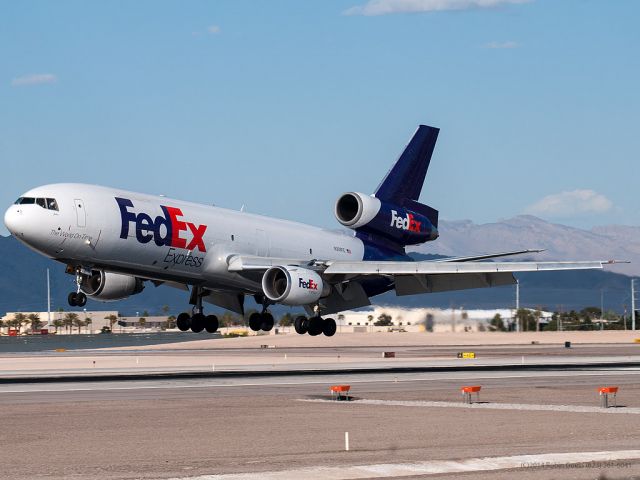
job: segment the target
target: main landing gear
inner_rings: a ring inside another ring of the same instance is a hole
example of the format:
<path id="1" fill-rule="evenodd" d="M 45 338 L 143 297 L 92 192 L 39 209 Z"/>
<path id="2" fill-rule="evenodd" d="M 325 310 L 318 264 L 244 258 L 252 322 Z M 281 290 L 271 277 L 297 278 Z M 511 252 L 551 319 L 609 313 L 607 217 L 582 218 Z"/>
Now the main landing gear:
<path id="1" fill-rule="evenodd" d="M 316 316 L 308 318 L 304 316 L 298 316 L 294 322 L 295 331 L 299 334 L 305 334 L 307 333 L 312 336 L 316 336 L 322 334 L 329 337 L 333 336 L 336 332 L 337 327 L 334 319 L 330 318 L 323 319 L 322 317 Z"/>
<path id="2" fill-rule="evenodd" d="M 218 330 L 219 322 L 217 316 L 213 315 L 205 315 L 202 313 L 194 313 L 190 316 L 188 313 L 184 312 L 179 314 L 176 320 L 176 325 L 180 331 L 186 331 L 190 330 L 193 332 L 198 333 L 205 330 L 209 333 L 214 333 Z"/>
<path id="3" fill-rule="evenodd" d="M 185 312 L 179 314 L 176 320 L 176 325 L 180 331 L 186 331 L 190 330 L 193 332 L 198 333 L 205 330 L 209 333 L 214 333 L 218 330 L 219 322 L 217 316 L 213 315 L 203 315 L 202 298 L 206 294 L 201 287 L 193 287 L 190 303 L 194 305 L 191 316 Z"/>
<path id="4" fill-rule="evenodd" d="M 269 312 L 265 311 L 261 313 L 254 312 L 250 315 L 249 320 L 249 326 L 251 330 L 256 331 L 269 331 L 273 329 L 274 323 L 274 318 Z"/>

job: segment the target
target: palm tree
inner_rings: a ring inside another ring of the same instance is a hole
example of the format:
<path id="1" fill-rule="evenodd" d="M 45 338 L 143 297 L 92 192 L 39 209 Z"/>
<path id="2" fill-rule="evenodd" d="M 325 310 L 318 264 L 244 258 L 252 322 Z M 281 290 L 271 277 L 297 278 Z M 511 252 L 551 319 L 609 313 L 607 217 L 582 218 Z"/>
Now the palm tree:
<path id="1" fill-rule="evenodd" d="M 59 329 L 60 328 L 64 326 L 64 324 L 63 320 L 57 319 L 55 320 L 54 320 L 53 324 L 56 329 L 55 333 L 57 334 Z"/>
<path id="2" fill-rule="evenodd" d="M 90 317 L 86 317 L 84 321 L 84 325 L 88 327 L 89 326 L 92 324 L 92 319 Z M 91 333 L 90 330 L 89 333 Z"/>
<path id="3" fill-rule="evenodd" d="M 118 318 L 116 315 L 113 314 L 103 317 L 109 321 L 109 326 L 110 330 L 113 330 L 113 325 L 117 322 Z"/>
<path id="4" fill-rule="evenodd" d="M 38 314 L 36 313 L 32 313 L 27 316 L 27 321 L 30 323 L 32 332 L 38 330 L 39 330 L 42 325 L 42 323 Z"/>
<path id="5" fill-rule="evenodd" d="M 64 325 L 65 326 L 68 333 L 70 332 L 76 320 L 79 319 L 78 314 L 71 312 L 67 313 L 66 313 L 63 319 Z"/>
<path id="6" fill-rule="evenodd" d="M 18 330 L 18 334 L 20 334 L 21 329 L 22 325 L 26 323 L 27 321 L 27 317 L 25 314 L 21 313 L 15 313 L 13 319 L 9 321 L 9 326 L 10 326 L 17 329 Z"/>
<path id="7" fill-rule="evenodd" d="M 85 322 L 80 318 L 76 315 L 76 316 L 73 320 L 73 325 L 77 327 L 78 328 L 78 332 L 79 334 L 81 333 L 81 329 L 84 325 L 85 327 Z"/>
<path id="8" fill-rule="evenodd" d="M 144 328 L 146 323 L 146 318 L 144 317 L 140 317 L 138 321 L 140 328 Z"/>

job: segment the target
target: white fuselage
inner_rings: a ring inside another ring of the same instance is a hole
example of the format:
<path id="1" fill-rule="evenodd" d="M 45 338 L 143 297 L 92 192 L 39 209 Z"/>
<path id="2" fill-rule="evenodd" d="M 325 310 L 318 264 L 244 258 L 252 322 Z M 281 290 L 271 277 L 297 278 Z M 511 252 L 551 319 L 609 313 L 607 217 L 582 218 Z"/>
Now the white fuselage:
<path id="1" fill-rule="evenodd" d="M 85 184 L 51 184 L 25 192 L 21 198 L 54 199 L 57 210 L 41 205 L 46 202 L 13 204 L 5 213 L 5 224 L 14 236 L 38 252 L 65 263 L 135 275 L 144 278 L 200 285 L 211 289 L 259 291 L 256 282 L 228 270 L 228 257 L 238 255 L 306 260 L 363 260 L 364 248 L 362 242 L 355 237 L 294 222 L 156 196 Z"/>

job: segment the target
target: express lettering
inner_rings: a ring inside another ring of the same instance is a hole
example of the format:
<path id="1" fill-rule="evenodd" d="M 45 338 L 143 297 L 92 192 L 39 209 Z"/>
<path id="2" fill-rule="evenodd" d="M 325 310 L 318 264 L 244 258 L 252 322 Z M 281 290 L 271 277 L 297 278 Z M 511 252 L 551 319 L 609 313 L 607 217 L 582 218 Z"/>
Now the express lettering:
<path id="1" fill-rule="evenodd" d="M 130 226 L 133 222 L 135 229 L 135 234 L 137 241 L 144 244 L 153 240 L 157 246 L 168 246 L 190 250 L 197 249 L 201 252 L 207 252 L 203 238 L 208 226 L 185 222 L 179 218 L 183 216 L 182 209 L 160 205 L 165 216 L 158 215 L 154 219 L 149 215 L 143 212 L 136 214 L 128 209 L 135 207 L 130 199 L 115 197 L 121 216 L 121 227 L 120 238 L 124 239 L 128 238 Z M 181 234 L 188 231 L 191 236 L 190 242 Z"/>
<path id="2" fill-rule="evenodd" d="M 164 259 L 164 263 L 169 263 L 173 265 L 181 265 L 193 267 L 200 267 L 204 259 L 201 257 L 194 256 L 190 254 L 176 253 L 176 248 L 170 248 L 167 254 Z"/>
<path id="3" fill-rule="evenodd" d="M 409 213 L 406 214 L 406 217 L 399 217 L 397 211 L 391 209 L 391 221 L 390 226 L 400 229 L 415 232 L 421 232 L 421 222 L 416 220 L 413 214 Z"/>

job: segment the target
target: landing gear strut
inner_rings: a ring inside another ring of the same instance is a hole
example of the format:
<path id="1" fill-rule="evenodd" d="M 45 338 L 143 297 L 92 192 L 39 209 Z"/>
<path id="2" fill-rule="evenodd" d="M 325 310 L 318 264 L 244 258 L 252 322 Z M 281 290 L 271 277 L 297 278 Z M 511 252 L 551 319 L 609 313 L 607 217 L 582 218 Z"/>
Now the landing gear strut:
<path id="1" fill-rule="evenodd" d="M 190 328 L 192 332 L 197 333 L 201 332 L 205 330 L 209 333 L 215 333 L 219 326 L 219 322 L 217 316 L 213 315 L 203 315 L 202 299 L 206 294 L 203 288 L 195 286 L 192 290 L 190 302 L 193 306 L 191 316 L 185 312 L 179 314 L 176 320 L 176 325 L 180 331 L 188 331 Z"/>

